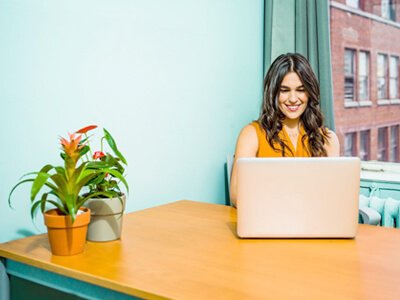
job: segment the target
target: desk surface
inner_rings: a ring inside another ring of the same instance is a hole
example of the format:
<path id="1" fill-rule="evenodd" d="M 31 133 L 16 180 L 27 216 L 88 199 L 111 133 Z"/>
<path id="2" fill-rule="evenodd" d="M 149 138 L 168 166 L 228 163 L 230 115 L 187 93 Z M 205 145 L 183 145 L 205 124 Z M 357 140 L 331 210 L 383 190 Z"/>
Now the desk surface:
<path id="1" fill-rule="evenodd" d="M 124 216 L 122 241 L 103 243 L 87 242 L 84 254 L 67 257 L 51 256 L 46 235 L 38 235 L 6 243 L 0 245 L 0 256 L 53 272 L 135 296 L 154 299 L 168 298 L 181 299 L 239 299 L 264 298 L 279 299 L 283 298 L 352 299 L 397 299 L 400 294 L 400 230 L 360 225 L 356 240 L 308 239 L 289 240 L 285 239 L 239 239 L 236 235 L 236 209 L 226 206 L 190 201 L 180 201 L 132 213 Z"/>

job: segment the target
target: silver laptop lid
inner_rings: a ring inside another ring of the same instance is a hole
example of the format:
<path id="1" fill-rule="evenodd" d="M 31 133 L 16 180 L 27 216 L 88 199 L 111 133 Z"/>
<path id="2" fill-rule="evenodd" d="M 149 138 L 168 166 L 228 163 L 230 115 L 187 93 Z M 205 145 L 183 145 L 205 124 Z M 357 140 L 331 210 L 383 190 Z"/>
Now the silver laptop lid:
<path id="1" fill-rule="evenodd" d="M 238 216 L 237 232 L 240 237 L 303 238 L 319 237 L 324 238 L 350 238 L 356 235 L 358 219 L 358 203 L 360 183 L 360 159 L 355 157 L 327 157 L 322 158 L 241 158 L 237 160 L 238 176 L 237 209 Z"/>

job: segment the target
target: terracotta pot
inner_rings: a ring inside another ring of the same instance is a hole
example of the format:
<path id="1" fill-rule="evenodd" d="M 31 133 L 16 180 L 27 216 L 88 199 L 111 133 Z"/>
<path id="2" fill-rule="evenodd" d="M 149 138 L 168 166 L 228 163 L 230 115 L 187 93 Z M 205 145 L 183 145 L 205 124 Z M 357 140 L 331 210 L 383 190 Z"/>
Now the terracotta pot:
<path id="1" fill-rule="evenodd" d="M 123 214 L 126 200 L 126 196 L 122 195 L 119 199 L 118 197 L 112 198 L 93 198 L 88 200 L 84 205 L 91 209 L 91 221 L 88 227 L 87 239 L 91 241 L 102 242 L 110 241 L 120 239 L 121 235 Z"/>
<path id="2" fill-rule="evenodd" d="M 48 230 L 48 236 L 52 254 L 56 255 L 65 256 L 78 254 L 83 252 L 86 240 L 87 228 L 90 221 L 90 209 L 83 207 L 79 209 L 83 212 L 77 215 L 74 223 L 72 223 L 70 216 L 62 215 L 58 209 L 54 209 L 44 212 L 44 220 Z"/>

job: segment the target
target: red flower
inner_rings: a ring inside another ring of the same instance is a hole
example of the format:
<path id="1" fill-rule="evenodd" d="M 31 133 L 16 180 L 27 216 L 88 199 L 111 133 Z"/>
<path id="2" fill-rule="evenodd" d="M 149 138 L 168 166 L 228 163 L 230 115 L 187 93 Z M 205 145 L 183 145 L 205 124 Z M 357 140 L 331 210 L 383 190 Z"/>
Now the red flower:
<path id="1" fill-rule="evenodd" d="M 94 159 L 98 159 L 105 156 L 105 154 L 101 151 L 96 151 L 95 153 L 94 151 L 93 158 Z"/>
<path id="2" fill-rule="evenodd" d="M 75 132 L 81 134 L 86 134 L 87 132 L 96 128 L 97 128 L 97 125 L 90 125 L 88 126 L 87 126 L 83 128 L 82 128 L 79 130 Z"/>

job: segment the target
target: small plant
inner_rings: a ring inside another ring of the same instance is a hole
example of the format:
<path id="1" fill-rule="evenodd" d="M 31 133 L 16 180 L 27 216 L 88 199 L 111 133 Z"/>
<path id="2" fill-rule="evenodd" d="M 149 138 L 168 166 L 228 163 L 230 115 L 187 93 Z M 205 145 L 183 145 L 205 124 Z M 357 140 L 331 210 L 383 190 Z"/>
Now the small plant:
<path id="1" fill-rule="evenodd" d="M 80 143 L 84 145 L 82 149 L 84 154 L 81 159 L 87 164 L 87 168 L 91 170 L 98 170 L 97 176 L 89 181 L 86 185 L 89 190 L 88 194 L 99 198 L 107 198 L 120 197 L 123 193 L 120 187 L 121 182 L 129 192 L 129 188 L 124 176 L 125 169 L 123 165 L 127 165 L 126 159 L 118 149 L 115 140 L 107 130 L 103 128 L 103 135 L 100 140 L 100 150 L 95 151 L 93 152 L 91 148 L 89 139 L 88 132 L 97 128 L 97 125 L 91 125 L 81 129 L 76 132 L 78 134 L 83 134 L 86 138 Z M 104 141 L 106 141 L 109 147 L 113 152 L 113 154 L 104 151 Z"/>
<path id="2" fill-rule="evenodd" d="M 125 186 L 128 192 L 128 185 L 123 175 L 124 170 L 120 164 L 119 160 L 126 164 L 126 161 L 120 153 L 117 148 L 114 140 L 108 132 L 104 129 L 105 135 L 104 137 L 117 157 L 107 154 L 102 155 L 98 153 L 93 154 L 94 160 L 85 160 L 85 158 L 91 150 L 88 143 L 87 131 L 95 128 L 98 126 L 89 126 L 69 135 L 69 140 L 61 137 L 60 141 L 62 148 L 61 156 L 64 162 L 62 166 L 55 166 L 48 164 L 41 168 L 40 171 L 28 173 L 22 176 L 21 180 L 13 187 L 9 195 L 8 201 L 11 208 L 11 197 L 16 188 L 21 185 L 28 182 L 32 183 L 30 195 L 31 205 L 31 216 L 33 219 L 38 209 L 45 213 L 47 203 L 57 207 L 60 214 L 71 216 L 72 222 L 76 220 L 76 215 L 80 207 L 90 198 L 112 196 L 120 192 L 116 179 L 120 180 Z M 84 187 L 88 187 L 90 190 L 82 194 Z M 85 139 L 82 139 L 82 135 L 85 135 Z"/>

